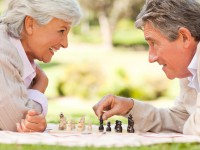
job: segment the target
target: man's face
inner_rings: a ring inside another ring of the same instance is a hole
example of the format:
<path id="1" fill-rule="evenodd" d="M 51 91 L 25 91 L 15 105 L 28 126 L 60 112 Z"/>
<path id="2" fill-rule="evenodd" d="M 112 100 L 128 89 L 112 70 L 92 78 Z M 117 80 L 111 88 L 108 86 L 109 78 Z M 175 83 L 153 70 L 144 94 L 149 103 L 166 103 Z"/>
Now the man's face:
<path id="1" fill-rule="evenodd" d="M 157 62 L 158 64 L 163 66 L 162 68 L 166 75 L 169 79 L 179 78 L 183 78 L 187 77 L 191 75 L 187 68 L 191 61 L 193 57 L 194 53 L 194 47 L 188 46 L 190 47 L 185 46 L 184 40 L 182 36 L 181 35 L 174 41 L 169 41 L 161 32 L 154 28 L 152 24 L 149 22 L 147 22 L 144 27 L 144 35 L 147 42 L 149 46 L 149 61 L 150 63 Z M 196 46 L 195 49 L 196 51 Z"/>
<path id="2" fill-rule="evenodd" d="M 31 34 L 26 34 L 26 38 L 22 39 L 23 46 L 30 61 L 36 59 L 37 59 L 40 61 L 46 62 L 50 62 L 51 59 L 55 52 L 59 50 L 62 46 L 62 48 L 67 48 L 68 44 L 68 34 L 70 30 L 71 24 L 62 20 L 55 18 L 46 25 L 40 25 L 36 23 L 38 22 L 33 21 L 32 30 Z"/>

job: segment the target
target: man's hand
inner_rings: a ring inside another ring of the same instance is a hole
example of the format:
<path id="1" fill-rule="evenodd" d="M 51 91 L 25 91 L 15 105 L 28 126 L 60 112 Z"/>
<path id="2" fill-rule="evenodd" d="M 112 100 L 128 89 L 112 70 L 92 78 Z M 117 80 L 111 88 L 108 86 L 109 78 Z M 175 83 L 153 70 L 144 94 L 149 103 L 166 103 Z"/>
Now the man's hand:
<path id="1" fill-rule="evenodd" d="M 96 114 L 98 117 L 99 119 L 102 114 L 102 119 L 105 120 L 113 116 L 114 115 L 126 115 L 132 108 L 134 104 L 134 101 L 132 99 L 128 98 L 121 97 L 112 95 L 106 95 L 108 96 L 104 96 L 97 104 L 93 106 L 93 109 Z"/>
<path id="2" fill-rule="evenodd" d="M 43 132 L 46 128 L 47 125 L 46 120 L 43 114 L 40 114 L 34 110 L 29 110 L 27 113 L 26 118 L 21 120 L 21 123 L 17 123 L 17 131 L 20 132 Z"/>
<path id="3" fill-rule="evenodd" d="M 29 88 L 34 89 L 40 91 L 42 93 L 44 93 L 48 85 L 48 78 L 41 68 L 40 68 L 38 64 L 36 67 L 36 77 L 34 78 L 32 86 Z"/>

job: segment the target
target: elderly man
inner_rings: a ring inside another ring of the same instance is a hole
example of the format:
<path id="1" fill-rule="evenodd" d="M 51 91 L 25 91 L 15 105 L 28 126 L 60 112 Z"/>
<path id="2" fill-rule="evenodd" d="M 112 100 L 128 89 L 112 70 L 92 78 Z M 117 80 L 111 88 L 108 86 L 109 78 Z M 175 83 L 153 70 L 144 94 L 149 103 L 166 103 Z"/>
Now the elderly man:
<path id="1" fill-rule="evenodd" d="M 173 132 L 177 132 L 185 134 L 200 135 L 200 86 L 200 59 L 199 61 L 200 46 L 199 42 L 200 38 L 200 2 L 196 0 L 146 0 L 146 2 L 137 18 L 136 26 L 144 31 L 144 36 L 149 46 L 149 62 L 152 63 L 157 62 L 158 64 L 163 66 L 162 68 L 166 75 L 169 79 L 180 78 L 180 89 L 181 87 L 180 95 L 177 99 L 174 106 L 168 109 L 159 109 L 140 101 L 134 99 L 121 97 L 112 95 L 108 95 L 102 98 L 93 108 L 97 116 L 100 117 L 103 113 L 103 118 L 104 120 L 114 115 L 121 115 L 126 117 L 131 113 L 135 122 L 135 129 L 142 132 L 150 131 L 153 132 L 160 132 L 164 131 Z"/>

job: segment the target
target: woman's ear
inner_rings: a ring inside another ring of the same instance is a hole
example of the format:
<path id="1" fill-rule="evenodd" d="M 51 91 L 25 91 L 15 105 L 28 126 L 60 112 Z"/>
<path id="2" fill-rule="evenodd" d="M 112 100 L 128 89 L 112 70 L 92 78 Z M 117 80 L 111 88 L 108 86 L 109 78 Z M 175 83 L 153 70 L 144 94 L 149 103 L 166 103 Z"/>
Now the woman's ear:
<path id="1" fill-rule="evenodd" d="M 24 26 L 25 32 L 30 35 L 33 33 L 33 29 L 34 19 L 32 17 L 28 16 L 25 17 Z"/>
<path id="2" fill-rule="evenodd" d="M 191 33 L 187 28 L 181 27 L 178 31 L 179 37 L 181 40 L 181 42 L 183 42 L 184 47 L 187 48 L 189 47 L 191 43 L 194 38 L 192 37 Z"/>

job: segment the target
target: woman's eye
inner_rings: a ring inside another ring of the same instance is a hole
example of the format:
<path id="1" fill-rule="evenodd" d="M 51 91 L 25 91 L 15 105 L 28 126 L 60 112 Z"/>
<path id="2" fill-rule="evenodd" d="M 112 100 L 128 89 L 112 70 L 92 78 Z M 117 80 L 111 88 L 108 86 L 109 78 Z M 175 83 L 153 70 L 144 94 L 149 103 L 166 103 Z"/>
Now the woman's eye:
<path id="1" fill-rule="evenodd" d="M 61 30 L 59 31 L 63 34 L 65 31 L 66 30 Z"/>

